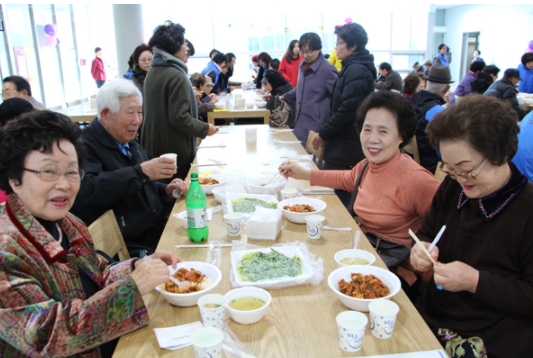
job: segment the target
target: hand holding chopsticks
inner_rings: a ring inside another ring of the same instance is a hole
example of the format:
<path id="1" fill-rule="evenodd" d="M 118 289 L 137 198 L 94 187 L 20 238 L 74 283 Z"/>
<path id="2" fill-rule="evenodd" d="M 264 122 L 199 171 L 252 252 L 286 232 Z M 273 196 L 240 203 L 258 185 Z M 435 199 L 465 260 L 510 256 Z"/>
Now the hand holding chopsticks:
<path id="1" fill-rule="evenodd" d="M 433 264 L 434 265 L 436 265 L 436 263 L 429 252 L 426 248 L 421 242 L 411 229 L 409 229 L 409 233 L 412 238 L 417 242 L 415 243 L 419 243 L 422 248 L 424 253 L 426 254 L 429 259 Z"/>

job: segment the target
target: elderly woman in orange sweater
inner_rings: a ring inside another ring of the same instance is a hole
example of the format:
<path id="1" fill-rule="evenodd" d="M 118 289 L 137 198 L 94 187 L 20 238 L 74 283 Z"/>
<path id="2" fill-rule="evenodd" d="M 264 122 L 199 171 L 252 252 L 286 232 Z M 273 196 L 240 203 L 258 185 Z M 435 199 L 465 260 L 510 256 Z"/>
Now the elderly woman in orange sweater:
<path id="1" fill-rule="evenodd" d="M 358 110 L 357 121 L 363 151 L 366 157 L 351 170 L 323 171 L 306 169 L 295 163 L 285 163 L 280 166 L 280 171 L 286 171 L 285 176 L 297 179 L 310 180 L 311 185 L 320 185 L 352 192 L 357 179 L 363 167 L 367 166 L 363 173 L 353 209 L 360 219 L 359 225 L 365 233 L 371 233 L 383 239 L 411 248 L 412 242 L 407 230 L 418 231 L 425 213 L 429 211 L 432 199 L 439 185 L 433 175 L 399 150 L 414 136 L 417 120 L 411 104 L 401 95 L 387 91 L 380 91 L 372 94 L 365 99 Z M 407 263 L 398 268 L 397 274 L 404 280 L 404 287 L 413 285 L 417 279 L 413 269 Z"/>

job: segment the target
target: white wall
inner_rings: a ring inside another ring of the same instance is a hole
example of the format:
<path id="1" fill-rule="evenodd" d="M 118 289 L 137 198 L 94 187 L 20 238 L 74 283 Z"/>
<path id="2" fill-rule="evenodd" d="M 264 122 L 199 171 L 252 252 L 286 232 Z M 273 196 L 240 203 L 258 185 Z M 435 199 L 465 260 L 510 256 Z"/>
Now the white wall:
<path id="1" fill-rule="evenodd" d="M 480 32 L 479 43 L 479 48 L 482 53 L 481 56 L 487 64 L 494 64 L 501 69 L 500 78 L 506 68 L 516 68 L 520 62 L 521 57 L 533 38 L 533 5 L 464 5 L 446 10 L 445 23 L 447 30 L 444 37 L 444 41 L 452 50 L 453 60 L 450 66 L 452 77 L 456 85 L 465 74 L 460 74 L 462 38 L 464 32 Z M 436 48 L 433 55 L 436 56 Z"/>

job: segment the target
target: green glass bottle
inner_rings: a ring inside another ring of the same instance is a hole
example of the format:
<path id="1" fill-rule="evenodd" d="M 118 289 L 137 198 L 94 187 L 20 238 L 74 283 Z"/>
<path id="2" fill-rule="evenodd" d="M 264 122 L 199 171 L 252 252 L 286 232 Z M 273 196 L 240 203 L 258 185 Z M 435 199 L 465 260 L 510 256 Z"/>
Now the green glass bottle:
<path id="1" fill-rule="evenodd" d="M 209 230 L 207 224 L 206 199 L 206 195 L 199 183 L 198 178 L 198 173 L 191 173 L 191 182 L 189 190 L 187 192 L 185 199 L 187 211 L 188 225 L 188 236 L 190 241 L 196 242 L 207 241 L 209 233 Z"/>

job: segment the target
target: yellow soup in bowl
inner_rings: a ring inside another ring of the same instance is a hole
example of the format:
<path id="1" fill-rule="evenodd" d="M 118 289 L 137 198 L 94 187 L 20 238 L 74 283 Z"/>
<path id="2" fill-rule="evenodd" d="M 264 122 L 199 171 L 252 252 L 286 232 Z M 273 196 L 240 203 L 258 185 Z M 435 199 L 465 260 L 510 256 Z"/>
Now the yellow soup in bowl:
<path id="1" fill-rule="evenodd" d="M 228 304 L 231 308 L 242 311 L 250 311 L 258 309 L 264 306 L 265 305 L 265 301 L 259 298 L 251 296 L 245 296 L 234 299 Z"/>

